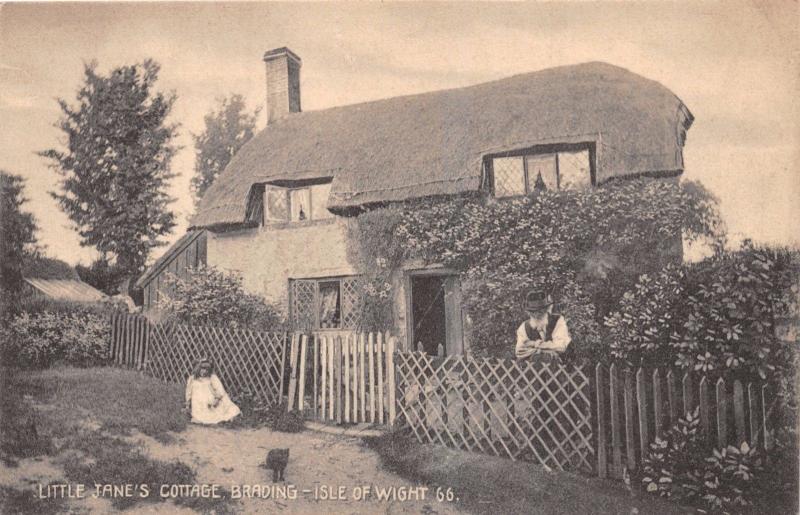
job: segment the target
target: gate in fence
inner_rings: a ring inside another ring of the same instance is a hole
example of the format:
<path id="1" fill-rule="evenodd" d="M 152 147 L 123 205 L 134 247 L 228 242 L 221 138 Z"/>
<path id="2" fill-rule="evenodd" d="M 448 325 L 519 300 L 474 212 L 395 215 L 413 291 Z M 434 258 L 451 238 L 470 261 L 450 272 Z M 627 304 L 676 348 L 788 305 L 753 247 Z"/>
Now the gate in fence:
<path id="1" fill-rule="evenodd" d="M 326 333 L 317 333 L 310 336 L 297 334 L 293 337 L 289 359 L 291 376 L 288 391 L 288 409 L 298 408 L 309 418 L 328 423 L 364 423 L 393 424 L 396 416 L 395 405 L 395 375 L 394 371 L 395 339 L 384 333 L 369 333 L 341 332 L 336 334 Z"/>
<path id="2" fill-rule="evenodd" d="M 239 329 L 205 326 L 191 326 L 176 324 L 152 324 L 145 317 L 138 315 L 119 315 L 112 318 L 112 326 L 109 356 L 116 364 L 143 371 L 152 376 L 168 382 L 185 383 L 197 359 L 202 356 L 208 357 L 214 362 L 217 374 L 230 394 L 235 397 L 248 393 L 268 403 L 279 402 L 284 393 L 284 366 L 286 359 L 287 335 L 282 332 L 261 332 Z"/>
<path id="3" fill-rule="evenodd" d="M 421 352 L 397 352 L 395 356 L 398 388 L 397 401 L 400 420 L 410 427 L 420 442 L 433 443 L 510 458 L 536 462 L 557 469 L 575 469 L 592 470 L 594 457 L 591 407 L 590 380 L 580 367 L 570 367 L 559 364 L 499 359 L 483 359 L 460 356 L 436 358 Z"/>

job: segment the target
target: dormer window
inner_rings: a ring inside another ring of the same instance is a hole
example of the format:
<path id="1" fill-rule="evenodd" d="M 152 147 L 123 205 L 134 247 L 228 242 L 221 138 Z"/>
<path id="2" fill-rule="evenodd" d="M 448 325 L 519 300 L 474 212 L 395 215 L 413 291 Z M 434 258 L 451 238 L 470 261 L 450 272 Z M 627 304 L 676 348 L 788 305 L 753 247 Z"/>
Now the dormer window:
<path id="1" fill-rule="evenodd" d="M 265 223 L 298 222 L 331 218 L 333 214 L 327 209 L 327 203 L 331 188 L 331 182 L 318 184 L 298 185 L 289 186 L 270 184 L 265 185 L 264 201 L 265 211 Z"/>
<path id="2" fill-rule="evenodd" d="M 592 150 L 585 145 L 551 146 L 504 154 L 488 158 L 487 164 L 492 178 L 494 195 L 499 198 L 526 195 L 538 190 L 575 190 L 589 188 L 593 183 Z"/>

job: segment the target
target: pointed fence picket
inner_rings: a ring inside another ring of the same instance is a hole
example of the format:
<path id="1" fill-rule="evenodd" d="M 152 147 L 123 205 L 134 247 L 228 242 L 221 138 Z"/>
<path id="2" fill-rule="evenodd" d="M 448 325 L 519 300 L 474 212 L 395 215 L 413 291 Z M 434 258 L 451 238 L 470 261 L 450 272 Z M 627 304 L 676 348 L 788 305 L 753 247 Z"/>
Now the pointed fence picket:
<path id="1" fill-rule="evenodd" d="M 622 477 L 624 468 L 637 469 L 648 452 L 650 445 L 656 437 L 662 438 L 666 431 L 688 412 L 698 408 L 703 439 L 710 445 L 721 448 L 746 442 L 750 445 L 768 449 L 773 445 L 768 398 L 774 400 L 769 394 L 767 386 L 759 382 L 744 383 L 740 380 L 712 379 L 703 375 L 658 369 L 620 369 L 615 363 L 608 367 L 599 363 L 595 368 L 594 383 L 596 390 L 595 414 L 596 456 L 596 470 L 599 477 Z"/>

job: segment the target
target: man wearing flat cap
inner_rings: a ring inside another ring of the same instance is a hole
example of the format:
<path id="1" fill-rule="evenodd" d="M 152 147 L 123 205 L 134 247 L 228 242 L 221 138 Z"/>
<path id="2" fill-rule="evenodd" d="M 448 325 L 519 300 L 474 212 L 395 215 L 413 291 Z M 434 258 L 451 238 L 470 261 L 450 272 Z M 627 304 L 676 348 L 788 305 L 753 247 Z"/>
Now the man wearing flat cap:
<path id="1" fill-rule="evenodd" d="M 525 301 L 525 308 L 529 318 L 518 327 L 515 351 L 517 359 L 530 359 L 547 362 L 559 359 L 560 354 L 566 350 L 571 341 L 565 318 L 561 315 L 551 313 L 553 304 L 552 296 L 543 291 L 532 291 L 527 294 Z"/>

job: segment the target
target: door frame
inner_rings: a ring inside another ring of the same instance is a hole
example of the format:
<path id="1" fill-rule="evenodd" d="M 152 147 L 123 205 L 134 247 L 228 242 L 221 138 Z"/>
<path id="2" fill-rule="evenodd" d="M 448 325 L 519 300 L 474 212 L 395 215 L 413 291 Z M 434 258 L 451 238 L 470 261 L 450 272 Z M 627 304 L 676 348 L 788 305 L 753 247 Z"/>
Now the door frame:
<path id="1" fill-rule="evenodd" d="M 454 270 L 443 267 L 427 267 L 429 268 L 411 269 L 404 270 L 404 289 L 406 313 L 406 340 L 409 351 L 416 351 L 414 344 L 414 322 L 412 298 L 413 293 L 412 288 L 412 279 L 416 277 L 437 276 L 459 280 L 460 274 Z M 463 354 L 465 349 L 463 319 L 461 315 L 460 286 L 457 300 L 458 304 L 458 330 L 460 342 L 453 353 L 447 353 L 449 345 L 446 346 L 446 355 L 455 354 Z M 450 337 L 455 338 L 455 335 L 450 334 L 450 329 L 448 326 L 448 310 L 447 299 L 445 299 L 445 326 L 446 344 L 450 343 Z"/>

